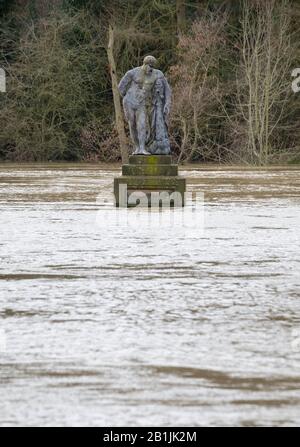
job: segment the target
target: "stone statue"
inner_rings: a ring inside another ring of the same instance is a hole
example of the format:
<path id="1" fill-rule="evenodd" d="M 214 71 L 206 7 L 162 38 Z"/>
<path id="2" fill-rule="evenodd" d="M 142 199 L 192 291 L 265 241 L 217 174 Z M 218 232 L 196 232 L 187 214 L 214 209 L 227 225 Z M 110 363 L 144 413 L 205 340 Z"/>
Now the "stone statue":
<path id="1" fill-rule="evenodd" d="M 125 117 L 129 124 L 130 135 L 134 146 L 134 155 L 148 155 L 152 154 L 161 155 L 166 155 L 170 154 L 170 145 L 168 135 L 168 120 L 171 102 L 171 89 L 163 73 L 159 70 L 154 68 L 158 61 L 152 56 L 145 56 L 142 67 L 137 67 L 128 71 L 119 83 L 119 89 L 120 93 L 123 98 L 123 105 Z"/>

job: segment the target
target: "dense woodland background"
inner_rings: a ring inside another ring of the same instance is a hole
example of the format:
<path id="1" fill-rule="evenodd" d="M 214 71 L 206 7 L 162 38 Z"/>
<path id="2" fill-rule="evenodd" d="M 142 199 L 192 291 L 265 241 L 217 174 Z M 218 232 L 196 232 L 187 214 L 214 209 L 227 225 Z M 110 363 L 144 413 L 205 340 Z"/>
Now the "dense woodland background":
<path id="1" fill-rule="evenodd" d="M 151 54 L 158 58 L 161 69 L 166 73 L 173 90 L 173 104 L 170 122 L 170 133 L 173 151 L 180 161 L 230 163 L 261 165 L 269 163 L 300 163 L 300 95 L 291 91 L 292 69 L 300 66 L 299 34 L 300 16 L 300 1 L 264 0 L 191 1 L 175 0 L 14 0 L 0 0 L 0 66 L 7 72 L 7 93 L 0 93 L 0 159 L 14 161 L 99 161 L 112 162 L 120 160 L 121 155 L 118 131 L 116 127 L 110 65 L 107 53 L 109 27 L 114 35 L 113 53 L 118 79 L 130 68 L 141 64 L 144 55 Z"/>

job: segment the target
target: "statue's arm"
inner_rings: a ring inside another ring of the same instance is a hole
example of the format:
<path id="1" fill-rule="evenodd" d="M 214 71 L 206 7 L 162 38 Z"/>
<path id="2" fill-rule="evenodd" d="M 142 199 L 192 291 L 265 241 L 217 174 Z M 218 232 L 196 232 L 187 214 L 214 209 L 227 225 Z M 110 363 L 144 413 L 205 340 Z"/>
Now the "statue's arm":
<path id="1" fill-rule="evenodd" d="M 130 70 L 124 75 L 120 82 L 118 86 L 119 91 L 122 97 L 124 97 L 125 96 L 130 85 L 132 80 L 132 70 Z"/>

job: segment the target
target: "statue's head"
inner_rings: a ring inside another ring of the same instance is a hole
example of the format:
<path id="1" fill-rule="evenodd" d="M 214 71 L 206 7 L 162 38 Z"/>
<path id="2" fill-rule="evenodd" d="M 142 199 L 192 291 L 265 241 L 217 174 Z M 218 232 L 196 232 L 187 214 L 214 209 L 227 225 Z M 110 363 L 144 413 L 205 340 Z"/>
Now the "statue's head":
<path id="1" fill-rule="evenodd" d="M 153 56 L 149 55 L 145 57 L 143 61 L 143 66 L 146 72 L 148 73 L 152 71 L 157 65 L 157 59 Z"/>

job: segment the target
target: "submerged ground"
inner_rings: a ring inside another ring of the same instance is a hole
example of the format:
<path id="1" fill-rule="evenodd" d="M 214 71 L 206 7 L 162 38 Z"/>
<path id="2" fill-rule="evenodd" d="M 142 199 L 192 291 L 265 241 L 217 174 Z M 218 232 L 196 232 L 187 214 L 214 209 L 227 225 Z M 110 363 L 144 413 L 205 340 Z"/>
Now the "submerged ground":
<path id="1" fill-rule="evenodd" d="M 242 425 L 300 425 L 300 260 L 299 247 L 300 199 L 300 168 L 281 167 L 265 170 L 206 167 L 183 167 L 181 173 L 187 177 L 189 190 L 204 192 L 204 222 L 188 208 L 179 220 L 151 220 L 145 209 L 137 218 L 132 209 L 128 215 L 116 212 L 111 201 L 112 178 L 120 171 L 118 166 L 84 165 L 0 165 L 0 396 L 0 425 L 90 425 L 94 426 L 143 425 Z"/>

